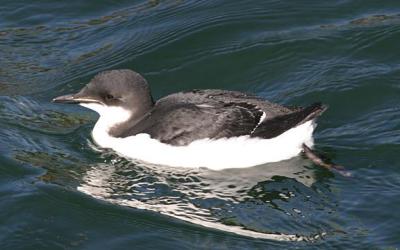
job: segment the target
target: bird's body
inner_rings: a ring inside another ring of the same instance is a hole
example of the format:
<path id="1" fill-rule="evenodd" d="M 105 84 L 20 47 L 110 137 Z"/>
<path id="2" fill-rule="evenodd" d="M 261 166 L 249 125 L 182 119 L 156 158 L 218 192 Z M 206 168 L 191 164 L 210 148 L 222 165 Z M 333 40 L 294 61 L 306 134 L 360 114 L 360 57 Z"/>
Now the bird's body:
<path id="1" fill-rule="evenodd" d="M 256 96 L 234 91 L 214 90 L 196 90 L 177 93 L 164 97 L 154 103 L 146 82 L 139 74 L 128 70 L 122 71 L 108 71 L 97 76 L 80 92 L 73 96 L 64 96 L 54 101 L 71 102 L 76 102 L 99 113 L 100 117 L 95 126 L 92 133 L 95 142 L 101 147 L 110 148 L 127 157 L 158 164 L 187 167 L 208 167 L 214 169 L 245 167 L 252 166 L 268 162 L 275 162 L 293 157 L 301 152 L 303 143 L 312 146 L 312 135 L 314 127 L 314 119 L 326 109 L 323 105 L 317 103 L 305 108 L 290 108 L 266 101 Z"/>

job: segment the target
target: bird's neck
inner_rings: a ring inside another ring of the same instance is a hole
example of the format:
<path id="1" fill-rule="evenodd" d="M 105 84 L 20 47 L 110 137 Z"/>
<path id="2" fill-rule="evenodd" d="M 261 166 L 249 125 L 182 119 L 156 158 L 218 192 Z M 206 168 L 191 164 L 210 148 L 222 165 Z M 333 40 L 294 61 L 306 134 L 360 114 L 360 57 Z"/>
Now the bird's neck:
<path id="1" fill-rule="evenodd" d="M 113 145 L 110 145 L 115 138 L 118 137 L 118 133 L 125 130 L 134 124 L 144 116 L 148 111 L 147 109 L 139 109 L 141 110 L 133 109 L 129 110 L 121 107 L 113 106 L 106 106 L 98 104 L 80 104 L 87 108 L 91 109 L 95 111 L 99 114 L 99 118 L 96 123 L 93 129 L 92 134 L 94 141 L 99 145 L 103 147 L 110 147 Z"/>
<path id="2" fill-rule="evenodd" d="M 92 136 L 95 142 L 99 145 L 103 147 L 111 147 L 110 143 L 112 139 L 110 132 L 114 127 L 124 123 L 128 121 L 132 117 L 132 113 L 130 111 L 117 107 L 108 107 L 100 112 L 97 110 L 99 117 L 92 131 Z"/>
<path id="3" fill-rule="evenodd" d="M 128 131 L 139 121 L 153 108 L 154 104 L 152 96 L 148 93 L 147 94 L 148 98 L 134 99 L 129 100 L 124 107 L 122 106 L 109 106 L 97 103 L 81 103 L 80 105 L 90 109 L 98 113 L 99 114 L 99 118 L 94 127 L 92 133 L 93 138 L 96 143 L 103 147 L 109 147 L 110 141 L 115 140 L 115 137 L 121 137 L 125 131 Z"/>

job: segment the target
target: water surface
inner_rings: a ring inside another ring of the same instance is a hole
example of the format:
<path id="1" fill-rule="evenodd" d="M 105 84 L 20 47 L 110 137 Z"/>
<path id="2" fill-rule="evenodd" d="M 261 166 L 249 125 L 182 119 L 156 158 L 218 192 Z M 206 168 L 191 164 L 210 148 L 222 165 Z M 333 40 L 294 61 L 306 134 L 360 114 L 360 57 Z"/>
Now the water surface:
<path id="1" fill-rule="evenodd" d="M 400 163 L 399 159 L 400 141 L 400 2 L 356 1 L 191 1 L 173 0 L 72 2 L 68 1 L 46 1 L 34 2 L 5 0 L 0 8 L 0 234 L 0 249 L 212 249 L 335 248 L 348 249 L 395 248 L 400 246 Z M 319 168 L 300 156 L 281 162 L 244 169 L 213 171 L 206 169 L 184 169 L 155 166 L 126 160 L 109 151 L 100 150 L 91 142 L 90 131 L 98 116 L 84 108 L 50 103 L 52 97 L 80 90 L 99 70 L 129 68 L 140 72 L 149 82 L 156 98 L 178 91 L 196 88 L 218 88 L 251 92 L 278 103 L 299 106 L 322 100 L 330 108 L 320 119 L 315 135 L 317 149 L 332 160 L 345 166 L 353 175 L 349 178 Z"/>

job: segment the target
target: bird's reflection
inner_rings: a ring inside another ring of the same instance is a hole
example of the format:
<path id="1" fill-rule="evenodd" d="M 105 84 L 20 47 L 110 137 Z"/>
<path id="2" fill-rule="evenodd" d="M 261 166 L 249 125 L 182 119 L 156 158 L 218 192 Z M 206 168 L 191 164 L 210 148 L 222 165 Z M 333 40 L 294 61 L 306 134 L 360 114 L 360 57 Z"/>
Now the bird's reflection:
<path id="1" fill-rule="evenodd" d="M 83 176 L 77 190 L 99 199 L 116 204 L 154 211 L 186 221 L 200 225 L 246 236 L 278 240 L 288 240 L 293 241 L 311 239 L 321 236 L 321 232 L 308 232 L 307 236 L 300 236 L 296 233 L 270 233 L 276 231 L 265 227 L 265 223 L 273 221 L 273 217 L 278 213 L 292 214 L 302 219 L 301 208 L 286 208 L 279 205 L 282 201 L 286 203 L 297 195 L 303 195 L 301 189 L 309 189 L 316 180 L 314 170 L 305 166 L 310 163 L 300 157 L 273 164 L 268 164 L 242 169 L 229 169 L 218 171 L 214 171 L 207 169 L 190 169 L 151 165 L 138 162 L 134 163 L 115 157 L 108 163 L 102 163 L 90 167 Z M 312 197 L 305 192 L 302 200 Z M 273 186 L 272 191 L 267 187 Z"/>

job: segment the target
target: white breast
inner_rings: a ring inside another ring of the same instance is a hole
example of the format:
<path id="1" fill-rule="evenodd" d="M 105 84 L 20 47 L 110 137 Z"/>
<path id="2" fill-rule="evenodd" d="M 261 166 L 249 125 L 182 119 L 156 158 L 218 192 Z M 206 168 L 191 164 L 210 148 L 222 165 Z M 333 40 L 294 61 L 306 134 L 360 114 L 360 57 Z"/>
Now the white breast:
<path id="1" fill-rule="evenodd" d="M 314 123 L 310 121 L 289 130 L 275 138 L 269 139 L 250 138 L 249 136 L 242 136 L 228 139 L 224 138 L 215 140 L 205 139 L 194 141 L 186 146 L 172 146 L 151 138 L 148 134 L 139 134 L 124 138 L 116 138 L 109 135 L 107 131 L 112 126 L 129 118 L 130 114 L 127 110 L 117 110 L 117 107 L 112 110 L 108 107 L 90 106 L 84 103 L 83 106 L 93 109 L 99 113 L 100 117 L 93 130 L 92 135 L 96 143 L 103 148 L 111 148 L 123 156 L 155 164 L 184 167 L 205 167 L 216 170 L 228 168 L 240 168 L 258 165 L 270 162 L 275 162 L 291 158 L 297 155 L 301 152 L 303 142 L 312 147 L 313 143 L 312 135 L 314 128 Z"/>

